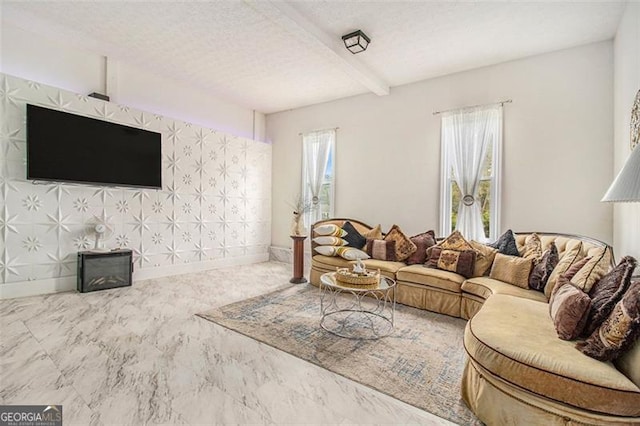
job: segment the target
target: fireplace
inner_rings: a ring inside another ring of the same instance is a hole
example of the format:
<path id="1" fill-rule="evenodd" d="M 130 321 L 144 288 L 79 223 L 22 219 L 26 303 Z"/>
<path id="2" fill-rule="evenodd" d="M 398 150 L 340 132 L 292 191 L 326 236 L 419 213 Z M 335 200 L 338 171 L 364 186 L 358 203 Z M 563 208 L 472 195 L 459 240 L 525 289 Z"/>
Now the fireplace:
<path id="1" fill-rule="evenodd" d="M 132 285 L 132 274 L 133 270 L 132 255 L 132 251 L 127 249 L 120 249 L 107 252 L 102 252 L 86 251 L 78 253 L 78 268 L 77 287 L 78 291 L 83 293 Z"/>

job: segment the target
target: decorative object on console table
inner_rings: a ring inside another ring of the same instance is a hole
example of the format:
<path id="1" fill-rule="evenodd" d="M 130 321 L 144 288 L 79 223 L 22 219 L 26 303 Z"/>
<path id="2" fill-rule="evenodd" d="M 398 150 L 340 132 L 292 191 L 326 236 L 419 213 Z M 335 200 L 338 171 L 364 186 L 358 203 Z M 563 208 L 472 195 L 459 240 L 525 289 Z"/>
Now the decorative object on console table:
<path id="1" fill-rule="evenodd" d="M 298 194 L 298 196 L 294 202 L 288 204 L 293 208 L 293 215 L 291 227 L 291 236 L 301 236 L 305 234 L 304 219 L 304 215 L 314 209 L 314 204 L 307 202 L 305 202 L 302 196 Z"/>
<path id="2" fill-rule="evenodd" d="M 126 249 L 120 249 L 107 252 L 85 251 L 78 253 L 78 261 L 77 290 L 82 293 L 127 286 L 132 286 L 132 280 L 133 267 L 132 256 L 132 250 Z"/>
<path id="3" fill-rule="evenodd" d="M 293 240 L 293 276 L 290 281 L 290 283 L 299 284 L 306 283 L 307 281 L 304 277 L 304 241 L 307 237 L 303 235 L 290 235 Z"/>

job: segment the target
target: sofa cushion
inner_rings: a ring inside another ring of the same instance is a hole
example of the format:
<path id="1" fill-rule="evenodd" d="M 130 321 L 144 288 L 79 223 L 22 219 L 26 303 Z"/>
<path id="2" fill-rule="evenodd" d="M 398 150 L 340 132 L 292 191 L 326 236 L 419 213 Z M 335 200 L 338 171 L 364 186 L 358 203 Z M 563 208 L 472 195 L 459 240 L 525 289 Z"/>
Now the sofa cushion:
<path id="1" fill-rule="evenodd" d="M 411 241 L 415 244 L 417 249 L 412 255 L 408 257 L 405 261 L 408 265 L 419 264 L 423 264 L 427 261 L 426 255 L 427 249 L 432 246 L 436 245 L 435 232 L 432 230 L 410 237 Z"/>
<path id="2" fill-rule="evenodd" d="M 412 265 L 401 268 L 397 273 L 397 280 L 410 283 L 414 283 L 458 293 L 461 291 L 461 286 L 465 279 L 464 277 L 456 273 L 427 267 L 423 265 Z"/>
<path id="3" fill-rule="evenodd" d="M 387 241 L 380 239 L 368 239 L 365 248 L 366 253 L 373 259 L 390 261 L 394 261 L 396 256 L 395 253 L 395 241 Z"/>
<path id="4" fill-rule="evenodd" d="M 401 262 L 391 261 L 387 261 L 375 259 L 368 259 L 363 261 L 363 262 L 368 270 L 375 270 L 379 269 L 383 272 L 387 272 L 392 274 L 396 274 L 399 269 L 406 266 L 405 264 Z"/>
<path id="5" fill-rule="evenodd" d="M 521 252 L 520 253 L 523 258 L 531 259 L 534 265 L 538 263 L 542 257 L 543 253 L 543 249 L 542 244 L 540 237 L 536 233 L 532 233 L 525 238 L 525 243 Z"/>
<path id="6" fill-rule="evenodd" d="M 417 249 L 416 245 L 404 234 L 398 226 L 394 224 L 388 233 L 384 236 L 384 240 L 388 241 L 392 240 L 396 242 L 395 243 L 396 261 L 403 261 L 413 254 Z"/>
<path id="7" fill-rule="evenodd" d="M 618 358 L 634 345 L 640 336 L 640 281 L 633 282 L 621 300 L 615 305 L 613 310 L 609 316 L 598 329 L 594 331 L 586 341 L 577 343 L 576 347 L 581 351 L 589 356 L 602 361 L 608 361 Z"/>
<path id="8" fill-rule="evenodd" d="M 381 239 L 384 237 L 383 236 L 380 223 L 377 226 L 368 231 L 364 232 L 362 232 L 362 235 L 367 239 Z"/>
<path id="9" fill-rule="evenodd" d="M 585 257 L 582 251 L 582 242 L 575 244 L 563 251 L 558 247 L 560 258 L 558 263 L 551 274 L 544 289 L 544 293 L 547 298 L 550 298 L 552 292 L 556 285 L 559 275 L 563 274 L 576 262 Z"/>
<path id="10" fill-rule="evenodd" d="M 528 258 L 524 258 L 515 256 L 511 256 L 498 253 L 495 257 L 490 273 L 490 277 L 523 288 L 528 289 L 529 287 L 528 279 L 532 268 L 532 260 Z"/>
<path id="11" fill-rule="evenodd" d="M 338 267 L 350 267 L 354 262 L 345 259 L 341 257 L 320 255 L 321 254 L 317 254 L 312 257 L 312 261 L 313 265 L 325 269 L 334 271 Z"/>
<path id="12" fill-rule="evenodd" d="M 323 224 L 325 225 L 320 225 L 313 229 L 315 235 L 320 236 L 328 236 L 341 237 L 346 235 L 346 231 L 342 230 L 338 225 L 334 224 Z"/>
<path id="13" fill-rule="evenodd" d="M 349 246 L 359 249 L 363 248 L 365 245 L 367 240 L 354 226 L 352 223 L 347 220 L 341 228 L 347 233 L 341 237 L 347 242 Z"/>
<path id="14" fill-rule="evenodd" d="M 493 374 L 507 382 L 545 398 L 549 398 L 578 408 L 606 414 L 622 416 L 640 416 L 640 389 L 609 362 L 601 362 L 585 356 L 575 349 L 574 343 L 558 339 L 553 324 L 548 315 L 548 307 L 546 303 L 498 294 L 487 300 L 482 308 L 469 322 L 465 331 L 464 344 L 469 357 Z"/>
<path id="15" fill-rule="evenodd" d="M 581 334 L 585 326 L 588 316 L 591 304 L 591 300 L 588 295 L 580 289 L 576 287 L 564 276 L 560 276 L 558 281 L 557 290 L 552 296 L 549 302 L 549 312 L 557 332 L 559 338 L 566 340 L 573 340 Z"/>
<path id="16" fill-rule="evenodd" d="M 591 260 L 580 269 L 571 280 L 573 284 L 587 293 L 589 293 L 594 284 L 606 274 L 610 268 L 611 262 L 611 252 L 608 247 L 603 247 L 591 253 L 590 252 Z"/>
<path id="17" fill-rule="evenodd" d="M 439 246 L 433 246 L 429 251 L 428 267 L 453 272 L 467 278 L 473 276 L 475 266 L 476 252 L 473 250 L 460 251 L 454 250 L 443 249 Z"/>
<path id="18" fill-rule="evenodd" d="M 583 335 L 588 336 L 600 326 L 609 315 L 613 309 L 615 305 L 622 297 L 630 285 L 633 272 L 636 268 L 637 262 L 635 258 L 627 256 L 621 260 L 617 266 L 608 273 L 593 286 L 589 294 L 592 300 L 591 309 Z"/>
<path id="19" fill-rule="evenodd" d="M 497 239 L 494 243 L 488 244 L 489 246 L 497 249 L 499 253 L 512 256 L 520 256 L 513 231 L 509 229 Z"/>
<path id="20" fill-rule="evenodd" d="M 466 280 L 461 287 L 463 292 L 471 294 L 487 300 L 492 294 L 501 294 L 510 295 L 542 302 L 546 302 L 546 298 L 542 293 L 530 289 L 526 289 L 511 285 L 502 281 L 496 280 L 489 277 L 477 277 Z"/>
<path id="21" fill-rule="evenodd" d="M 543 292 L 548 279 L 559 260 L 558 250 L 554 242 L 552 241 L 547 249 L 543 254 L 540 260 L 533 268 L 529 278 L 529 288 Z"/>
<path id="22" fill-rule="evenodd" d="M 470 244 L 476 252 L 476 258 L 473 276 L 475 277 L 487 275 L 490 270 L 498 250 L 494 248 L 476 241 L 470 241 Z"/>

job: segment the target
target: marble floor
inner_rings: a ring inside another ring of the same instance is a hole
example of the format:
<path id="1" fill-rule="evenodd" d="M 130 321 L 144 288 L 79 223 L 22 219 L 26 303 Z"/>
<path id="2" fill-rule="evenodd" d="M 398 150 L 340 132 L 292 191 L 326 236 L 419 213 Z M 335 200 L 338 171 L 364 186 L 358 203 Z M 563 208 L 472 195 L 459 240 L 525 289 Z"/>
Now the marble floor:
<path id="1" fill-rule="evenodd" d="M 289 286 L 291 265 L 275 262 L 257 264 L 136 282 L 133 287 L 84 294 L 68 293 L 0 301 L 0 404 L 63 404 L 64 425 L 153 424 L 407 424 L 441 425 L 450 423 L 407 404 L 297 358 L 195 316 L 196 313 Z"/>

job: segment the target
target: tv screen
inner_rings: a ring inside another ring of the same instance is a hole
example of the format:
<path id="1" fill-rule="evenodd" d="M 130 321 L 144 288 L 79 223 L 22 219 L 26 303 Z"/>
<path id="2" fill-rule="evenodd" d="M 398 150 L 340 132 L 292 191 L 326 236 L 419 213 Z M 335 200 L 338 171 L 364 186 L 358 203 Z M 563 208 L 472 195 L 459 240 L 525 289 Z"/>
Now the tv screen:
<path id="1" fill-rule="evenodd" d="M 27 180 L 34 180 L 70 182 L 104 185 L 161 188 L 162 159 L 161 154 L 161 137 L 159 133 L 117 124 L 28 104 L 27 109 Z"/>

